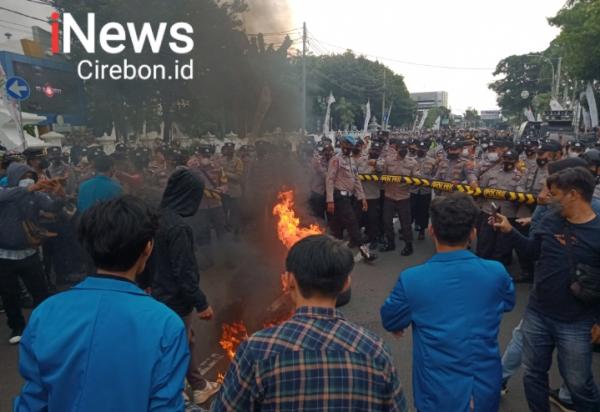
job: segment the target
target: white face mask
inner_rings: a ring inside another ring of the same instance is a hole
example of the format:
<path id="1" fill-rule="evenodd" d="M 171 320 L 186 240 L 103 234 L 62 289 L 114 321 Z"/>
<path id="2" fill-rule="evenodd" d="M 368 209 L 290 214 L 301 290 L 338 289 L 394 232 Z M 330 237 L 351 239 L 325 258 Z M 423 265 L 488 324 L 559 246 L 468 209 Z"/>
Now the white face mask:
<path id="1" fill-rule="evenodd" d="M 499 156 L 497 152 L 491 152 L 487 154 L 487 156 L 488 160 L 494 162 L 498 160 L 499 158 Z"/>
<path id="2" fill-rule="evenodd" d="M 33 179 L 29 178 L 28 179 L 24 179 L 20 180 L 18 186 L 24 188 L 26 188 L 35 183 L 35 182 Z"/>
<path id="3" fill-rule="evenodd" d="M 465 148 L 464 150 L 463 148 L 462 155 L 466 157 L 470 155 L 470 152 L 468 148 Z"/>
<path id="4" fill-rule="evenodd" d="M 205 166 L 210 164 L 210 159 L 208 158 L 203 158 L 205 157 L 201 158 L 200 163 Z"/>

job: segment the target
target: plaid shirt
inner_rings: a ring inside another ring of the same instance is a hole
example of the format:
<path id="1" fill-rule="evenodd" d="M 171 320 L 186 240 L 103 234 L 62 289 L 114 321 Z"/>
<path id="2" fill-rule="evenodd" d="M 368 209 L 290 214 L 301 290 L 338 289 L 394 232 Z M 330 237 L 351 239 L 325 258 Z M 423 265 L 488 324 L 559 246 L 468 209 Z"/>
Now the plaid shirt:
<path id="1" fill-rule="evenodd" d="M 368 331 L 345 320 L 341 313 L 333 309 L 301 306 L 290 320 L 280 325 L 257 332 L 239 346 L 235 358 L 226 375 L 223 387 L 213 405 L 213 411 L 392 411 L 407 411 L 407 404 L 388 350 L 380 338 Z"/>

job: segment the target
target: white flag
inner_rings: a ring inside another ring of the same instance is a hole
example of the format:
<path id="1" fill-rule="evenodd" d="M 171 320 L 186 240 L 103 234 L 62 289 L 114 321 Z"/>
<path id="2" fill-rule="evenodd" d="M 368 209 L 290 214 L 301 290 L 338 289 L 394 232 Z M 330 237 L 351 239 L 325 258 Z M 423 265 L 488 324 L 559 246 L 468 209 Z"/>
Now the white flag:
<path id="1" fill-rule="evenodd" d="M 382 126 L 384 126 L 383 130 L 387 130 L 388 129 L 389 121 L 391 114 L 392 107 L 393 105 L 393 101 L 390 105 L 388 112 L 385 118 L 384 125 Z"/>
<path id="2" fill-rule="evenodd" d="M 424 109 L 422 113 L 422 118 L 421 118 L 418 126 L 418 130 L 421 130 L 423 127 L 426 119 L 428 115 L 428 109 Z"/>
<path id="3" fill-rule="evenodd" d="M 327 102 L 327 109 L 325 118 L 323 126 L 323 135 L 328 135 L 329 133 L 329 127 L 330 117 L 331 105 L 336 102 L 336 101 L 331 91 Z"/>
<path id="4" fill-rule="evenodd" d="M 524 114 L 528 121 L 534 122 L 535 120 L 534 114 L 533 113 L 530 108 L 525 108 L 524 110 Z"/>
<path id="5" fill-rule="evenodd" d="M 583 119 L 585 130 L 587 131 L 591 130 L 591 119 L 590 112 L 589 112 L 584 108 L 582 108 L 583 112 Z"/>
<path id="6" fill-rule="evenodd" d="M 441 121 L 441 117 L 439 116 L 438 116 L 433 126 L 433 130 L 440 130 Z"/>
<path id="7" fill-rule="evenodd" d="M 593 88 L 591 83 L 588 83 L 586 91 L 586 95 L 588 103 L 589 108 L 589 112 L 591 119 L 591 127 L 593 128 L 598 126 L 598 111 L 595 99 Z"/>
<path id="8" fill-rule="evenodd" d="M 369 123 L 371 116 L 370 100 L 369 100 L 366 105 L 365 112 L 365 117 L 363 130 L 363 134 L 366 135 L 367 135 Z"/>

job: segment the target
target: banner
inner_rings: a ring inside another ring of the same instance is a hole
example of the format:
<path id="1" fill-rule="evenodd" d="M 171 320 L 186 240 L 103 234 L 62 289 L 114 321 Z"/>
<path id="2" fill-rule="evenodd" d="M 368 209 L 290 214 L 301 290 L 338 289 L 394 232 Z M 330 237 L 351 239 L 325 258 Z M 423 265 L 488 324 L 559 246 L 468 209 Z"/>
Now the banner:
<path id="1" fill-rule="evenodd" d="M 331 105 L 336 102 L 336 101 L 331 91 L 327 102 L 327 109 L 323 126 L 323 135 L 328 135 L 329 133 L 329 125 L 330 119 Z"/>
<path id="2" fill-rule="evenodd" d="M 588 83 L 586 90 L 586 96 L 588 103 L 591 120 L 591 127 L 593 128 L 598 126 L 598 111 L 594 94 L 594 91 L 591 83 Z"/>
<path id="3" fill-rule="evenodd" d="M 365 112 L 365 117 L 363 130 L 363 134 L 366 135 L 367 135 L 369 123 L 371 116 L 370 100 L 369 100 L 366 105 Z"/>

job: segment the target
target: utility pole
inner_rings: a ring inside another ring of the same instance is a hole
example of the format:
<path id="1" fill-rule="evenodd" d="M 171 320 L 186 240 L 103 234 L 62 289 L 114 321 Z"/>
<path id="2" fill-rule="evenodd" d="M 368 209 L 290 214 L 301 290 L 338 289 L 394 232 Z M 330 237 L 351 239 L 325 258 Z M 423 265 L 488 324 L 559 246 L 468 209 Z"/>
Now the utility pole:
<path id="1" fill-rule="evenodd" d="M 306 73 L 306 57 L 307 35 L 307 27 L 305 21 L 303 24 L 303 39 L 302 62 L 302 132 L 304 136 L 306 133 Z"/>
<path id="2" fill-rule="evenodd" d="M 555 90 L 557 102 L 559 100 L 560 92 L 560 81 L 561 73 L 562 57 L 559 57 L 558 59 L 557 70 L 556 79 L 556 83 Z"/>
<path id="3" fill-rule="evenodd" d="M 382 111 L 381 122 L 382 130 L 384 130 L 385 114 L 386 91 L 386 71 L 384 66 L 383 79 L 383 92 L 382 107 Z"/>

